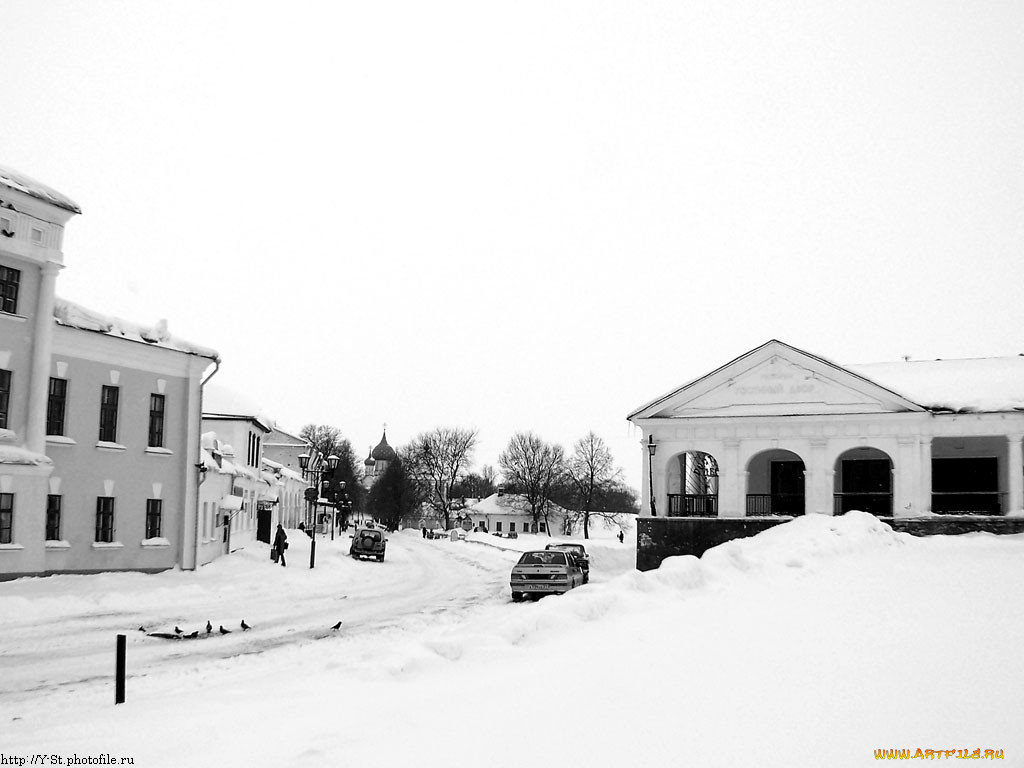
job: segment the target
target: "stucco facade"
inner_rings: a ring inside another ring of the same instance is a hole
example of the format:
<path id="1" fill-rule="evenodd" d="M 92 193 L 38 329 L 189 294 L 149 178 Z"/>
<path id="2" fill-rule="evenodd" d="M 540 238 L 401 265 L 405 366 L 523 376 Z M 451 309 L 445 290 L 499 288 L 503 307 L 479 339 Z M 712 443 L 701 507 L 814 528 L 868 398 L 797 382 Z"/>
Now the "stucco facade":
<path id="1" fill-rule="evenodd" d="M 1016 398 L 1024 399 L 1024 358 L 1003 358 L 972 361 L 929 361 L 845 367 L 773 340 L 710 373 L 638 409 L 627 418 L 642 429 L 643 483 L 641 517 L 716 518 L 776 517 L 813 513 L 832 515 L 858 508 L 883 517 L 914 518 L 934 515 L 1017 516 L 1024 514 L 1023 411 Z"/>
<path id="2" fill-rule="evenodd" d="M 0 579 L 61 572 L 89 573 L 110 570 L 161 570 L 175 566 L 195 568 L 200 406 L 203 376 L 219 360 L 216 353 L 170 337 L 163 322 L 149 328 L 113 320 L 56 297 L 56 277 L 64 262 L 62 248 L 64 224 L 80 210 L 71 200 L 21 174 L 0 167 L 0 439 Z"/>
<path id="3" fill-rule="evenodd" d="M 203 415 L 204 448 L 216 456 L 216 466 L 205 471 L 200 492 L 200 515 L 203 520 L 201 548 L 204 563 L 259 540 L 268 543 L 279 518 L 277 514 L 277 481 L 273 474 L 263 470 L 262 455 L 262 440 L 270 431 L 270 427 L 258 418 L 241 415 L 211 415 L 207 413 Z M 215 451 L 209 444 L 211 438 L 217 442 Z M 208 535 L 211 519 L 213 524 L 213 535 Z"/>

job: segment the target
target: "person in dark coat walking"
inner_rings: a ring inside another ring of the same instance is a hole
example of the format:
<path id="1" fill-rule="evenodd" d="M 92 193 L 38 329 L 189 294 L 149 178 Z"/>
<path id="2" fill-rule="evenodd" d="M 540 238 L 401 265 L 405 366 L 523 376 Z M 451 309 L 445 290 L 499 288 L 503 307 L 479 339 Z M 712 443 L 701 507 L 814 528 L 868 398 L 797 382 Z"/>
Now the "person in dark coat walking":
<path id="1" fill-rule="evenodd" d="M 281 524 L 279 522 L 274 539 L 274 547 L 277 551 L 282 568 L 286 566 L 285 553 L 287 546 L 287 536 Z"/>
<path id="2" fill-rule="evenodd" d="M 620 529 L 618 536 L 620 543 L 623 543 L 624 539 L 624 534 L 622 530 Z"/>

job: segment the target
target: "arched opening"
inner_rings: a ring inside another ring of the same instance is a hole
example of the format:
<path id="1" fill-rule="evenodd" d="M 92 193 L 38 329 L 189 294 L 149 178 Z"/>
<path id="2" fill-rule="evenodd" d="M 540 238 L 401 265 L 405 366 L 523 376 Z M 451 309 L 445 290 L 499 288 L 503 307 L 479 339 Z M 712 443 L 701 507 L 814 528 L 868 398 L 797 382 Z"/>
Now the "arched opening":
<path id="1" fill-rule="evenodd" d="M 836 458 L 835 471 L 833 514 L 840 515 L 852 510 L 859 510 L 878 516 L 892 516 L 892 462 L 888 454 L 876 448 L 863 446 L 845 451 Z"/>
<path id="2" fill-rule="evenodd" d="M 669 462 L 668 475 L 668 517 L 695 516 L 693 517 L 716 517 L 718 513 L 719 470 L 717 461 L 712 455 L 698 451 L 689 451 L 678 455 Z"/>
<path id="3" fill-rule="evenodd" d="M 748 464 L 748 485 L 746 499 L 746 516 L 802 515 L 805 513 L 805 466 L 798 454 L 780 448 L 759 453 L 752 457 Z"/>

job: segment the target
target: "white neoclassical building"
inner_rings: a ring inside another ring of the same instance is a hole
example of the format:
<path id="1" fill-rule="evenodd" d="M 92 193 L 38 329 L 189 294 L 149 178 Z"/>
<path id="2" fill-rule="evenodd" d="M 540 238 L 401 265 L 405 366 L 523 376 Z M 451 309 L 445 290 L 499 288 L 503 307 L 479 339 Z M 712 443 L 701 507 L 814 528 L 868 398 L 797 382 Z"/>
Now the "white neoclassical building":
<path id="1" fill-rule="evenodd" d="M 203 385 L 219 364 L 218 353 L 170 335 L 165 321 L 140 325 L 102 314 L 56 296 L 56 280 L 64 265 L 63 241 L 65 224 L 81 210 L 69 198 L 19 172 L 0 167 L 0 580 L 32 575 L 130 570 L 152 571 L 195 567 L 200 419 Z"/>
<path id="2" fill-rule="evenodd" d="M 894 521 L 895 526 L 917 533 L 975 530 L 1024 531 L 1024 356 L 962 360 L 905 361 L 844 367 L 774 339 L 711 372 L 637 409 L 627 418 L 642 429 L 644 474 L 638 566 L 653 567 L 669 554 L 699 554 L 719 541 L 750 534 L 798 514 L 841 514 L 856 508 Z"/>

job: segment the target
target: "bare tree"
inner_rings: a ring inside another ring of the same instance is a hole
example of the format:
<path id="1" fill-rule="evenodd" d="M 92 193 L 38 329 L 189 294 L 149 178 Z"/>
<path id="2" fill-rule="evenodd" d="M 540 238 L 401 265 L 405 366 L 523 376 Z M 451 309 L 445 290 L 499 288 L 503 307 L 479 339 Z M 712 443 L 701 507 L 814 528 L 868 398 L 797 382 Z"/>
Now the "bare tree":
<path id="1" fill-rule="evenodd" d="M 495 470 L 489 465 L 485 465 L 479 473 L 473 472 L 468 473 L 453 490 L 453 494 L 458 497 L 479 499 L 489 496 L 497 490 L 497 476 Z"/>
<path id="2" fill-rule="evenodd" d="M 427 502 L 443 517 L 446 529 L 450 528 L 450 519 L 453 506 L 453 489 L 466 473 L 472 462 L 472 455 L 477 442 L 477 430 L 439 427 L 429 432 L 421 433 L 405 450 L 408 473 L 423 485 Z"/>
<path id="3" fill-rule="evenodd" d="M 524 496 L 530 508 L 534 525 L 544 516 L 547 531 L 550 536 L 549 509 L 555 492 L 564 475 L 565 465 L 564 449 L 559 445 L 545 442 L 532 431 L 517 433 L 511 438 L 505 450 L 500 454 L 498 462 L 507 483 Z"/>
<path id="4" fill-rule="evenodd" d="M 577 519 L 582 521 L 585 540 L 589 538 L 589 526 L 591 516 L 597 514 L 596 503 L 603 490 L 620 477 L 621 471 L 614 466 L 614 459 L 604 440 L 592 431 L 574 443 L 574 452 L 567 462 L 567 476 L 571 484 L 573 495 L 578 503 L 572 505 Z"/>

